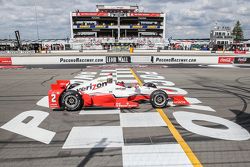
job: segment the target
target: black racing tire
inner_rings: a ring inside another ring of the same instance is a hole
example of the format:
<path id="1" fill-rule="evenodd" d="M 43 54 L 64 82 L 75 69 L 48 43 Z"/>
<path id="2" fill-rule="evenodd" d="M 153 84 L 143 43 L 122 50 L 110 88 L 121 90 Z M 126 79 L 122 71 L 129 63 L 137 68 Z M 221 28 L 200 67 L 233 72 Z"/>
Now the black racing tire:
<path id="1" fill-rule="evenodd" d="M 153 83 L 149 82 L 148 83 L 144 83 L 143 86 L 147 87 L 156 88 L 158 87 Z"/>
<path id="2" fill-rule="evenodd" d="M 150 96 L 150 102 L 153 108 L 166 108 L 166 107 L 168 103 L 168 96 L 166 92 L 162 90 L 156 90 L 152 92 Z"/>
<path id="3" fill-rule="evenodd" d="M 61 99 L 61 105 L 65 110 L 70 111 L 77 111 L 82 109 L 83 105 L 83 101 L 81 96 L 77 91 L 73 90 L 66 90 L 62 95 L 60 99 Z"/>

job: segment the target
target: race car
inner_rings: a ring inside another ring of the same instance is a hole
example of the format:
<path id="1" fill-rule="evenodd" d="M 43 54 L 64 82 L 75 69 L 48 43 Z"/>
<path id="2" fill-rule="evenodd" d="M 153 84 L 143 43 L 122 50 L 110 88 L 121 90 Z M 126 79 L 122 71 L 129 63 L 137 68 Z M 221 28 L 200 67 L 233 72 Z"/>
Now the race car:
<path id="1" fill-rule="evenodd" d="M 71 111 L 75 111 L 80 110 L 83 108 L 93 107 L 116 108 L 138 108 L 141 101 L 151 102 L 152 107 L 157 108 L 163 108 L 167 107 L 169 100 L 172 100 L 174 105 L 189 105 L 189 104 L 184 97 L 176 94 L 169 94 L 166 89 L 162 89 L 158 88 L 154 83 L 144 83 L 141 87 L 137 84 L 132 86 L 126 86 L 124 82 L 115 82 L 112 76 L 108 75 L 110 76 L 100 77 L 93 80 L 82 83 L 71 83 L 70 80 L 57 80 L 56 84 L 51 84 L 51 88 L 48 93 L 49 101 L 49 107 L 52 109 L 57 109 Z"/>

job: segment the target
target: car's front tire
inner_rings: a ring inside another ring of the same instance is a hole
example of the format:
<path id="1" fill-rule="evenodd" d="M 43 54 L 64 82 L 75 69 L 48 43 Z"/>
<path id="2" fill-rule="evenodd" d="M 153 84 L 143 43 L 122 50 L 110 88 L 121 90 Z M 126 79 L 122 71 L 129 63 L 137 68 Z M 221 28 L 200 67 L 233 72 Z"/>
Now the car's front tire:
<path id="1" fill-rule="evenodd" d="M 168 96 L 166 92 L 162 90 L 156 90 L 152 92 L 150 96 L 150 102 L 153 108 L 165 108 L 167 106 L 168 102 Z"/>
<path id="2" fill-rule="evenodd" d="M 83 105 L 83 101 L 81 96 L 77 91 L 73 90 L 67 90 L 62 94 L 61 99 L 61 103 L 62 107 L 63 107 L 68 111 L 77 111 L 81 109 Z"/>

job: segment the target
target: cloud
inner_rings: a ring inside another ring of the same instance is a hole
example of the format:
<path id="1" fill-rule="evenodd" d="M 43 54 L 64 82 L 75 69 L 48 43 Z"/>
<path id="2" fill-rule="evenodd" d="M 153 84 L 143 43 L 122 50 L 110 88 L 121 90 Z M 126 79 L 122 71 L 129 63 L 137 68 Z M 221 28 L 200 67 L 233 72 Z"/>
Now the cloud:
<path id="1" fill-rule="evenodd" d="M 70 36 L 70 28 L 69 13 L 78 9 L 81 11 L 95 11 L 95 6 L 98 4 L 111 5 L 139 5 L 144 12 L 162 12 L 167 13 L 167 29 L 166 31 L 167 37 L 172 36 L 175 38 L 208 38 L 211 28 L 217 23 L 223 26 L 229 26 L 233 27 L 236 21 L 240 19 L 245 35 L 244 33 L 245 38 L 250 38 L 250 13 L 249 0 L 234 0 L 230 1 L 226 0 L 176 0 L 132 0 L 128 1 L 120 0 L 69 0 L 41 0 L 43 1 L 35 0 L 27 0 L 23 1 L 17 0 L 0 0 L 1 9 L 0 12 L 1 19 L 0 20 L 0 38 L 8 38 L 10 36 L 14 39 L 14 31 L 19 30 L 23 39 L 37 39 L 37 25 L 39 32 L 39 36 L 44 39 L 49 38 L 65 38 Z"/>

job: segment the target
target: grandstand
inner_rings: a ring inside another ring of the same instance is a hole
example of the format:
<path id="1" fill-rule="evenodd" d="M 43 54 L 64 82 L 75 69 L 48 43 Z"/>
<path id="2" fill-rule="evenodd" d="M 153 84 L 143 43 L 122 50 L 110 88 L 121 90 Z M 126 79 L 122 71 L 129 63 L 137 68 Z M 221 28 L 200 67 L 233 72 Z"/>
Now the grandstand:
<path id="1" fill-rule="evenodd" d="M 96 12 L 80 12 L 79 10 L 70 13 L 71 31 L 71 41 L 76 49 L 107 49 L 111 50 L 118 47 L 121 48 L 128 48 L 128 46 L 133 46 L 137 48 L 146 49 L 155 49 L 158 47 L 164 47 L 165 32 L 165 28 L 166 14 L 153 12 L 154 13 L 141 12 L 138 6 L 112 6 L 96 5 Z"/>

